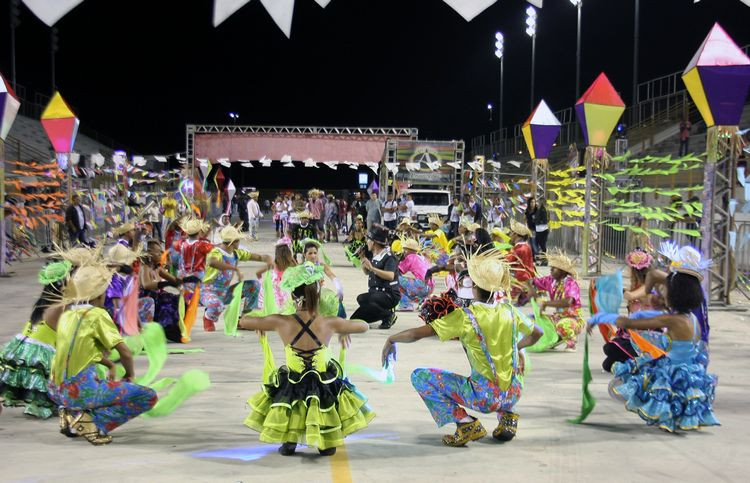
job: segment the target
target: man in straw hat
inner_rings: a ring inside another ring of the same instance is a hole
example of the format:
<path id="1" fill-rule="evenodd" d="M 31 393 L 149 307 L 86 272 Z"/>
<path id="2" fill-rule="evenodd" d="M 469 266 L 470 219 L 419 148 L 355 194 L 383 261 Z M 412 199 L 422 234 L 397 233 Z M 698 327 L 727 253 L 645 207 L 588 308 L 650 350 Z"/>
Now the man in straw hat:
<path id="1" fill-rule="evenodd" d="M 62 303 L 70 306 L 60 318 L 57 328 L 56 353 L 51 366 L 51 376 L 48 387 L 49 395 L 59 405 L 61 432 L 69 437 L 80 436 L 95 445 L 107 444 L 113 440 L 108 433 L 119 426 L 152 408 L 158 399 L 153 389 L 133 383 L 134 368 L 132 355 L 108 313 L 102 308 L 106 289 L 114 272 L 99 262 L 78 268 L 62 297 Z M 114 349 L 118 351 L 126 373 L 120 381 L 99 379 L 96 369 L 97 364 L 112 365 L 106 358 L 106 353 Z"/>
<path id="2" fill-rule="evenodd" d="M 464 407 L 484 413 L 496 413 L 499 423 L 493 434 L 494 438 L 507 441 L 515 437 L 519 415 L 512 412 L 521 394 L 524 359 L 521 349 L 533 345 L 544 332 L 510 304 L 495 302 L 495 292 L 509 290 L 511 282 L 510 268 L 498 250 L 490 250 L 468 258 L 468 272 L 474 283 L 474 302 L 467 308 L 461 309 L 448 297 L 432 297 L 425 302 L 422 313 L 426 325 L 404 331 L 389 337 L 383 347 L 382 356 L 385 366 L 396 358 L 396 343 L 412 343 L 424 338 L 438 336 L 441 341 L 460 340 L 472 369 L 470 378 L 440 369 L 417 368 L 412 374 L 411 381 L 439 426 L 454 422 L 457 426 L 455 433 L 441 438 L 446 446 L 463 446 L 470 441 L 484 437 L 487 433 L 477 418 L 468 415 Z"/>
<path id="3" fill-rule="evenodd" d="M 254 254 L 239 248 L 240 241 L 244 238 L 241 232 L 235 226 L 229 225 L 220 230 L 221 244 L 213 248 L 206 257 L 206 267 L 201 295 L 201 304 L 206 308 L 204 316 L 204 330 L 211 332 L 215 330 L 215 324 L 218 320 L 225 307 L 224 301 L 235 274 L 239 282 L 243 283 L 242 296 L 244 303 L 243 313 L 251 310 L 256 307 L 260 286 L 257 280 L 243 281 L 243 276 L 237 264 L 241 261 L 254 261 L 263 262 L 271 266 L 273 262 L 270 256 Z"/>
<path id="4" fill-rule="evenodd" d="M 113 234 L 118 237 L 117 244 L 123 245 L 126 247 L 131 248 L 135 246 L 136 238 L 137 237 L 136 228 L 134 222 L 126 222 L 113 229 Z"/>
<path id="5" fill-rule="evenodd" d="M 518 283 L 513 288 L 511 292 L 511 298 L 521 305 L 525 304 L 528 299 L 528 295 L 520 287 L 527 284 L 536 275 L 534 264 L 533 252 L 529 240 L 532 235 L 531 230 L 525 225 L 514 220 L 510 221 L 510 242 L 512 246 L 506 260 L 510 263 L 512 273 L 515 279 Z"/>
<path id="6" fill-rule="evenodd" d="M 256 190 L 249 194 L 249 200 L 247 203 L 247 214 L 250 234 L 253 240 L 258 240 L 258 236 L 259 222 L 262 215 L 258 201 L 259 194 Z"/>
<path id="7" fill-rule="evenodd" d="M 388 232 L 385 228 L 375 227 L 367 233 L 367 246 L 372 255 L 372 259 L 362 257 L 362 269 L 368 276 L 368 292 L 361 294 L 357 297 L 358 309 L 352 314 L 351 319 L 363 320 L 369 323 L 381 321 L 380 329 L 389 329 L 396 321 L 395 308 L 400 300 L 398 261 L 391 253 L 388 247 Z"/>
<path id="8" fill-rule="evenodd" d="M 309 239 L 313 239 L 318 240 L 318 231 L 316 225 L 311 220 L 311 213 L 306 210 L 299 213 L 299 225 L 295 226 L 291 234 L 293 246 L 293 251 L 295 255 L 303 253 L 303 249 L 302 240 Z"/>
<path id="9" fill-rule="evenodd" d="M 551 269 L 551 275 L 533 279 L 531 290 L 532 296 L 536 297 L 539 291 L 546 292 L 549 299 L 539 303 L 540 312 L 544 312 L 547 306 L 556 310 L 550 317 L 556 328 L 558 335 L 558 344 L 566 343 L 566 350 L 575 351 L 578 336 L 585 325 L 581 312 L 580 288 L 576 278 L 576 269 L 570 258 L 560 251 L 546 254 L 548 264 Z"/>

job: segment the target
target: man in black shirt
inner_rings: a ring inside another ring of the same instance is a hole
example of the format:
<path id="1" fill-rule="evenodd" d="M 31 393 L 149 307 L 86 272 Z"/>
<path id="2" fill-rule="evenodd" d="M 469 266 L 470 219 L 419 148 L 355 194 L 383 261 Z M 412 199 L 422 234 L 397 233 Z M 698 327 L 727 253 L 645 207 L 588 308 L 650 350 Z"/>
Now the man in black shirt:
<path id="1" fill-rule="evenodd" d="M 399 273 L 398 262 L 388 249 L 387 230 L 375 226 L 367 235 L 367 245 L 372 254 L 372 259 L 365 258 L 362 262 L 362 270 L 369 276 L 368 285 L 369 289 L 367 293 L 362 294 L 357 297 L 359 308 L 352 314 L 351 319 L 363 320 L 369 323 L 381 320 L 380 329 L 388 329 L 396 322 L 395 308 L 398 304 L 400 297 L 398 278 Z"/>
<path id="2" fill-rule="evenodd" d="M 303 249 L 302 240 L 308 239 L 318 239 L 317 227 L 310 223 L 310 213 L 306 210 L 299 214 L 300 224 L 293 227 L 292 232 L 293 249 L 295 256 L 303 253 Z"/>

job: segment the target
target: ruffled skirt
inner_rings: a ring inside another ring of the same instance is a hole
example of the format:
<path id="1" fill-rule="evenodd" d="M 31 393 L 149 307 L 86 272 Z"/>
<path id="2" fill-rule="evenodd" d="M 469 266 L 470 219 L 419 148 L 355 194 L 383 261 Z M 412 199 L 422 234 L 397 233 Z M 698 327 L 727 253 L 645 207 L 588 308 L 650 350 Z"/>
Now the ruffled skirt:
<path id="1" fill-rule="evenodd" d="M 54 349 L 47 345 L 19 334 L 8 343 L 0 353 L 0 397 L 6 407 L 19 406 L 26 406 L 25 413 L 37 417 L 46 419 L 52 416 L 55 406 L 47 394 L 47 382 L 49 378 L 51 362 L 55 353 Z"/>
<path id="2" fill-rule="evenodd" d="M 694 430 L 704 426 L 719 425 L 712 408 L 717 380 L 716 376 L 706 372 L 706 367 L 696 361 L 676 362 L 665 356 L 654 360 L 648 353 L 623 363 L 615 363 L 612 369 L 614 377 L 609 386 L 610 394 L 617 399 L 624 401 L 626 409 L 637 414 L 649 425 L 655 425 L 664 430 L 671 432 L 678 430 Z"/>
<path id="3" fill-rule="evenodd" d="M 366 427 L 375 415 L 367 404 L 367 399 L 345 378 L 341 378 L 341 367 L 334 361 L 330 361 L 326 372 L 311 370 L 301 373 L 291 371 L 285 366 L 280 367 L 272 376 L 272 383 L 264 385 L 263 389 L 248 400 L 248 404 L 253 410 L 245 420 L 245 425 L 260 433 L 260 440 L 269 443 L 303 443 L 322 450 L 343 445 L 344 437 Z"/>

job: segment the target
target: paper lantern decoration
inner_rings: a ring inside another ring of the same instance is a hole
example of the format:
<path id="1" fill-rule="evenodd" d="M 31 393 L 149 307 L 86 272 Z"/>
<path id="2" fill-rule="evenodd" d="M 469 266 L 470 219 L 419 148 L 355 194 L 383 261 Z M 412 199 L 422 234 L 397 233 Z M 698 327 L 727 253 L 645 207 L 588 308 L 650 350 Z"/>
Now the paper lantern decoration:
<path id="1" fill-rule="evenodd" d="M 586 144 L 590 146 L 606 146 L 612 132 L 625 109 L 625 105 L 605 74 L 601 73 L 577 102 L 575 106 L 578 120 L 583 132 Z"/>
<path id="2" fill-rule="evenodd" d="M 58 91 L 53 96 L 41 116 L 41 122 L 51 142 L 56 153 L 67 153 L 72 152 L 79 125 L 79 120 L 72 111 Z"/>
<path id="3" fill-rule="evenodd" d="M 14 122 L 20 107 L 20 102 L 13 90 L 4 77 L 0 73 L 0 139 L 5 140 Z"/>
<path id="4" fill-rule="evenodd" d="M 728 35 L 717 22 L 713 27 L 684 71 L 682 77 L 687 89 L 708 127 L 716 125 L 735 126 L 739 124 L 742 112 L 750 84 L 750 60 Z"/>
<path id="5" fill-rule="evenodd" d="M 555 141 L 561 129 L 561 124 L 543 99 L 537 106 L 522 126 L 522 132 L 529 152 L 532 159 L 547 159 Z"/>

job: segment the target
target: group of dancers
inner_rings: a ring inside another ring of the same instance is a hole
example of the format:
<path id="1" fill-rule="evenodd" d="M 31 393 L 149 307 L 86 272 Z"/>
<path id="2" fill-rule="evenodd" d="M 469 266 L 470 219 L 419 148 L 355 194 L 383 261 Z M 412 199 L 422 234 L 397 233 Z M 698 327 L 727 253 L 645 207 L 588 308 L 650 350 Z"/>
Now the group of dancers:
<path id="1" fill-rule="evenodd" d="M 515 407 L 523 391 L 526 351 L 545 335 L 540 323 L 520 310 L 531 298 L 554 327 L 556 344 L 572 352 L 583 329 L 594 324 L 609 328 L 603 367 L 614 375 L 609 392 L 646 421 L 668 431 L 687 430 L 718 424 L 712 410 L 717 378 L 708 373 L 708 319 L 700 283 L 708 264 L 695 249 L 665 244 L 660 254 L 669 262 L 665 270 L 657 269 L 654 255 L 639 249 L 628 255 L 632 284 L 627 294 L 629 317 L 600 312 L 587 323 L 583 318 L 580 289 L 574 264 L 563 252 L 547 253 L 550 275 L 540 276 L 535 269 L 527 226 L 517 222 L 491 232 L 471 223 L 461 224 L 456 238 L 447 241 L 445 224 L 437 215 L 429 216 L 429 230 L 422 232 L 405 219 L 394 230 L 376 225 L 366 231 L 361 220 L 356 220 L 346 247 L 347 256 L 368 275 L 368 291 L 357 297 L 358 308 L 348 319 L 343 306 L 344 288 L 329 264 L 324 248 L 302 212 L 299 225 L 276 243 L 274 256 L 255 254 L 239 247 L 245 236 L 232 224 L 222 227 L 217 245 L 208 239 L 212 228 L 206 221 L 191 215 L 169 226 L 166 247 L 153 239 L 138 247 L 135 225 L 129 222 L 115 230 L 117 241 L 110 249 L 77 247 L 58 252 L 39 274 L 42 291 L 24 328 L 0 353 L 0 395 L 5 406 L 24 406 L 27 414 L 44 419 L 57 413 L 62 434 L 81 437 L 96 445 L 110 443 L 112 430 L 153 407 L 158 398 L 151 388 L 134 384 L 133 357 L 123 339 L 155 320 L 171 341 L 188 343 L 199 305 L 204 306 L 204 331 L 213 332 L 223 313 L 226 334 L 238 329 L 258 331 L 264 356 L 263 387 L 247 401 L 252 410 L 245 422 L 264 442 L 280 444 L 280 454 L 293 455 L 299 442 L 315 447 L 324 455 L 332 455 L 348 434 L 366 427 L 375 415 L 346 374 L 345 353 L 353 335 L 367 331 L 370 323 L 380 321 L 380 328 L 388 329 L 396 322 L 396 310 L 414 310 L 426 324 L 388 336 L 382 351 L 383 367 L 394 365 L 398 345 L 436 336 L 443 342 L 459 341 L 472 368 L 469 377 L 438 369 L 415 368 L 410 380 L 438 425 L 456 423 L 455 432 L 441 439 L 446 446 L 462 446 L 488 434 L 478 419 L 466 412 L 495 413 L 499 421 L 491 437 L 507 442 L 516 436 L 519 419 Z M 276 330 L 284 345 L 285 364 L 276 367 L 266 334 Z M 255 280 L 246 280 L 238 265 L 242 260 L 262 263 Z M 437 274 L 445 276 L 447 291 L 433 295 Z M 337 336 L 343 349 L 336 358 L 328 348 Z M 116 380 L 115 350 L 125 375 Z M 105 366 L 108 376 L 102 378 L 96 366 Z"/>

